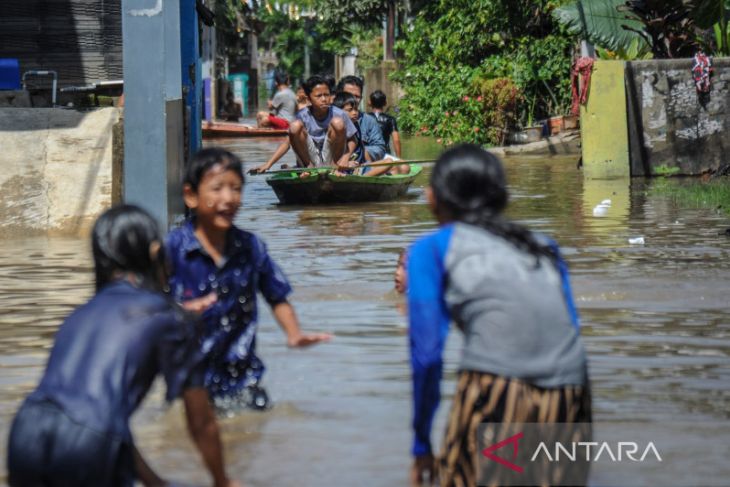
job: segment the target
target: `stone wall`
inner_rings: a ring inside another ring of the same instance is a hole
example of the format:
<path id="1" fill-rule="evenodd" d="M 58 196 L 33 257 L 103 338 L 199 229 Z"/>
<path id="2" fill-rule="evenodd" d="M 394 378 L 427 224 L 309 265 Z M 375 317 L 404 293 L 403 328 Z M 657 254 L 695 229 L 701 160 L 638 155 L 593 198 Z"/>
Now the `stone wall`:
<path id="1" fill-rule="evenodd" d="M 83 112 L 65 109 L 21 108 L 1 108 L 0 113 L 0 216 L 0 237 L 33 234 L 63 234 L 72 235 L 85 234 L 101 212 L 112 204 L 113 194 L 120 195 L 120 178 L 113 178 L 113 139 L 114 127 L 120 119 L 121 110 L 117 108 L 106 108 Z"/>
<path id="2" fill-rule="evenodd" d="M 714 70 L 711 93 L 702 97 L 697 93 L 692 77 L 692 59 L 638 61 L 626 63 L 626 94 L 628 113 L 629 144 L 632 176 L 645 176 L 661 174 L 696 175 L 717 170 L 721 165 L 730 163 L 730 75 L 730 58 L 719 58 L 714 60 Z"/>

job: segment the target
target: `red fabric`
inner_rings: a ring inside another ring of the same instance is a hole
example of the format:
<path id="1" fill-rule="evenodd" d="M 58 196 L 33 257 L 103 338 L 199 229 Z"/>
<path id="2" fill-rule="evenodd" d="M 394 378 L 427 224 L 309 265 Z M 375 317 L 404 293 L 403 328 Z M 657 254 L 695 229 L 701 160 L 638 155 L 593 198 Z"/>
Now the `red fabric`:
<path id="1" fill-rule="evenodd" d="M 708 93 L 711 88 L 711 75 L 713 71 L 712 64 L 712 58 L 706 55 L 701 51 L 694 56 L 694 61 L 692 69 L 693 77 L 697 91 L 701 93 Z"/>
<path id="2" fill-rule="evenodd" d="M 571 111 L 573 115 L 579 115 L 580 111 L 580 104 L 585 104 L 587 100 L 592 70 L 594 62 L 593 58 L 587 57 L 581 57 L 576 59 L 571 68 L 572 102 L 572 106 Z"/>
<path id="3" fill-rule="evenodd" d="M 269 114 L 269 120 L 271 123 L 273 128 L 278 129 L 288 129 L 289 127 L 289 122 L 285 119 Z"/>

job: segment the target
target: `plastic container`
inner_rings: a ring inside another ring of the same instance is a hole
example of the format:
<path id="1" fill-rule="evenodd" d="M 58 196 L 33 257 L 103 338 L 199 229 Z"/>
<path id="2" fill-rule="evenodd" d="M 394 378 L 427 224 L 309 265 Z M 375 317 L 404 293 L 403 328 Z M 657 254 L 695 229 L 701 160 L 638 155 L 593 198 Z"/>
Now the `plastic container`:
<path id="1" fill-rule="evenodd" d="M 248 85 L 249 75 L 246 73 L 233 73 L 228 76 L 228 80 L 230 81 L 233 94 L 235 102 L 240 104 L 242 111 L 244 117 L 249 115 L 248 106 L 249 93 L 248 92 Z"/>

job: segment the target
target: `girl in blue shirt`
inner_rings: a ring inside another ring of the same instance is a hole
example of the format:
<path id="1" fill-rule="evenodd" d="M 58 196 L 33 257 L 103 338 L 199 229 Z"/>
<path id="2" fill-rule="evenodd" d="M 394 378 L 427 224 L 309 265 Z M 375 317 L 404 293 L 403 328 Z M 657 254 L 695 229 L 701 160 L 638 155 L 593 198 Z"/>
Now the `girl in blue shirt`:
<path id="1" fill-rule="evenodd" d="M 216 486 L 239 486 L 226 477 L 218 427 L 203 384 L 200 366 L 203 357 L 197 350 L 197 334 L 178 306 L 161 294 L 164 281 L 162 240 L 154 220 L 140 208 L 126 205 L 109 209 L 95 223 L 92 241 L 96 279 L 96 294 L 89 302 L 75 310 L 59 328 L 41 382 L 23 403 L 13 422 L 8 445 L 8 481 L 11 486 L 73 486 L 77 487 L 132 486 L 136 478 L 146 485 L 167 485 L 144 461 L 135 447 L 129 425 L 130 417 L 138 407 L 158 374 L 164 376 L 167 386 L 167 401 L 183 396 L 189 429 Z"/>
<path id="2" fill-rule="evenodd" d="M 504 172 L 499 159 L 477 146 L 465 144 L 446 151 L 438 160 L 433 170 L 426 198 L 441 228 L 419 240 L 410 248 L 407 266 L 411 356 L 413 375 L 414 438 L 412 452 L 415 458 L 411 471 L 411 481 L 418 485 L 426 476 L 435 477 L 436 463 L 430 440 L 431 425 L 439 402 L 443 350 L 451 321 L 465 335 L 462 357 L 439 469 L 441 485 L 500 485 L 500 478 L 479 478 L 480 442 L 476 432 L 481 424 L 502 425 L 509 423 L 583 423 L 591 421 L 591 409 L 585 356 L 565 265 L 554 242 L 502 217 L 508 198 Z"/>

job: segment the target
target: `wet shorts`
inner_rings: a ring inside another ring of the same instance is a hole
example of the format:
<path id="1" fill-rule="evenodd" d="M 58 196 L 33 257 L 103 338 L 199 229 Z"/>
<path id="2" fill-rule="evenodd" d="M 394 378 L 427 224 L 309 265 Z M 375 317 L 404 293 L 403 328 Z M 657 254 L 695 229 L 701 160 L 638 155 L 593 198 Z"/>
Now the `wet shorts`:
<path id="1" fill-rule="evenodd" d="M 290 125 L 289 121 L 286 120 L 286 119 L 275 116 L 276 115 L 269 114 L 268 118 L 273 128 L 278 129 L 288 129 Z"/>
<path id="2" fill-rule="evenodd" d="M 11 487 L 37 486 L 58 487 L 93 487 L 115 486 L 132 487 L 134 482 L 134 469 L 131 445 L 104 433 L 95 431 L 73 420 L 57 405 L 49 401 L 26 400 L 18 412 L 12 424 L 8 445 L 8 482 Z"/>

